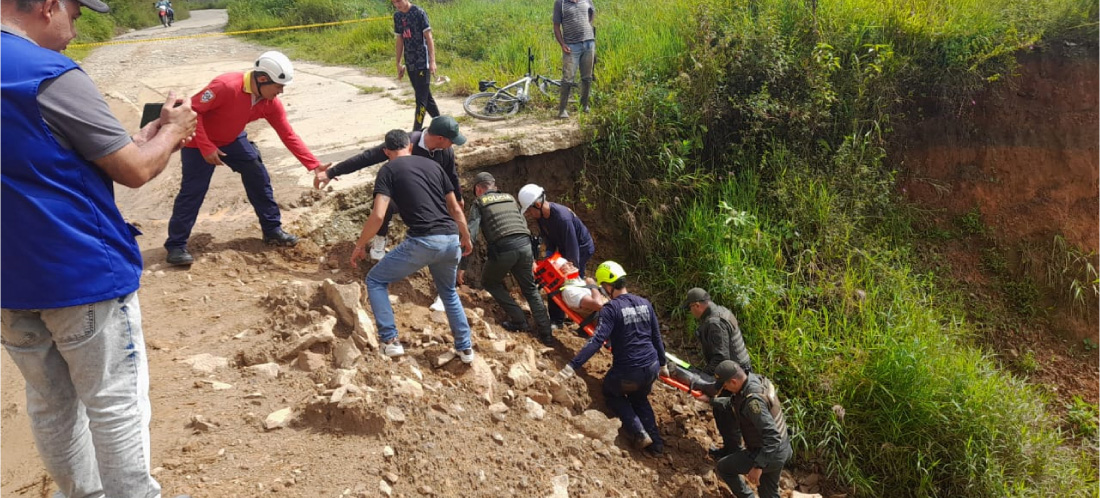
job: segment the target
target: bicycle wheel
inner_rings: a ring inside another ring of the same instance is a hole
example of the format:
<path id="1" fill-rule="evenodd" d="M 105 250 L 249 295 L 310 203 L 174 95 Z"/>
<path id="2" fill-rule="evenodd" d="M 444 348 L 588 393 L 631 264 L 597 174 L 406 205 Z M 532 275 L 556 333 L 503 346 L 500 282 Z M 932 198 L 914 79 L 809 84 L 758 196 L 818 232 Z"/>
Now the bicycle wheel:
<path id="1" fill-rule="evenodd" d="M 493 121 L 502 120 L 517 113 L 520 107 L 520 100 L 492 92 L 483 92 L 471 95 L 464 101 L 463 105 L 465 112 L 476 118 Z"/>

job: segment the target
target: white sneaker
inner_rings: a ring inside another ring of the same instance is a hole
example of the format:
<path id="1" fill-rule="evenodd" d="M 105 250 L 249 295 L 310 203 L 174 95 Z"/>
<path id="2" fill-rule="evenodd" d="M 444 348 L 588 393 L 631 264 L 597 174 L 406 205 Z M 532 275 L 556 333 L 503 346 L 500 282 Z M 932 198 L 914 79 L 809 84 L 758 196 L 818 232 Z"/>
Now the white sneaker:
<path id="1" fill-rule="evenodd" d="M 385 356 L 390 357 L 398 357 L 404 355 L 404 349 L 401 343 L 395 338 L 395 339 L 389 342 L 383 344 L 382 348 L 382 352 Z"/>
<path id="2" fill-rule="evenodd" d="M 445 309 L 444 305 L 440 296 L 438 296 L 430 307 L 431 310 L 436 311 L 444 311 Z"/>
<path id="3" fill-rule="evenodd" d="M 375 261 L 380 260 L 386 255 L 386 244 L 387 240 L 385 236 L 377 235 L 371 241 L 370 257 Z"/>
<path id="4" fill-rule="evenodd" d="M 473 362 L 475 357 L 475 354 L 471 347 L 471 349 L 461 350 L 463 351 L 456 351 L 461 361 L 466 364 L 469 364 Z"/>

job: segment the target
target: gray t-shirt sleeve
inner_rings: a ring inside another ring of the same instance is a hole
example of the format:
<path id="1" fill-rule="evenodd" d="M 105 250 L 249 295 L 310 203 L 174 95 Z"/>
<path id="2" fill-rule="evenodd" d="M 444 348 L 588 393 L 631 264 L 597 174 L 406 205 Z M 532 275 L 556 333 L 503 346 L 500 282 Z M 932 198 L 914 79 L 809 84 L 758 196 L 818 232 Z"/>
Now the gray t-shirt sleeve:
<path id="1" fill-rule="evenodd" d="M 562 24 L 562 0 L 555 0 L 553 7 L 553 13 L 552 22 L 555 24 Z"/>
<path id="2" fill-rule="evenodd" d="M 95 161 L 119 150 L 132 142 L 131 137 L 111 111 L 103 97 L 89 76 L 81 70 L 74 69 L 41 84 L 37 99 L 43 119 L 60 144 L 90 161 Z"/>

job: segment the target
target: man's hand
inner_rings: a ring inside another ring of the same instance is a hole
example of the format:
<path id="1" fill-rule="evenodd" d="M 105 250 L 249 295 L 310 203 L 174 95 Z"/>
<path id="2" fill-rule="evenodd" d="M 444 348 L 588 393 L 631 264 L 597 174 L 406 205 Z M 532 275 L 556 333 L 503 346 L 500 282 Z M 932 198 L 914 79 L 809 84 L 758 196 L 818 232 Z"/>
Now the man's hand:
<path id="1" fill-rule="evenodd" d="M 330 162 L 319 166 L 314 171 L 315 177 L 313 183 L 315 189 L 323 189 L 331 180 L 339 180 L 339 178 L 333 178 L 328 175 L 327 170 L 334 164 Z"/>
<path id="2" fill-rule="evenodd" d="M 461 256 L 467 256 L 472 253 L 473 247 L 470 239 L 468 235 L 460 238 L 460 243 L 463 251 Z"/>
<path id="3" fill-rule="evenodd" d="M 228 155 L 227 154 L 216 148 L 214 152 L 203 156 L 205 161 L 209 164 L 217 166 L 218 165 L 224 165 L 220 157 Z"/>
<path id="4" fill-rule="evenodd" d="M 561 46 L 563 53 L 567 54 L 571 54 L 572 53 L 570 48 L 569 48 L 568 44 L 562 43 Z"/>
<path id="5" fill-rule="evenodd" d="M 754 486 L 759 486 L 759 479 L 762 474 L 762 468 L 752 468 L 746 476 L 747 480 Z"/>
<path id="6" fill-rule="evenodd" d="M 433 58 L 429 63 L 429 67 L 431 75 L 434 77 L 437 71 L 437 67 L 436 63 Z"/>
<path id="7" fill-rule="evenodd" d="M 353 268 L 358 268 L 357 263 L 367 258 L 366 246 L 364 245 L 357 244 L 354 249 L 351 255 L 350 262 Z"/>
<path id="8" fill-rule="evenodd" d="M 457 274 L 457 278 L 456 280 L 458 285 L 465 285 L 465 270 L 458 270 Z"/>
<path id="9" fill-rule="evenodd" d="M 556 376 L 556 379 L 563 383 L 570 378 L 574 376 L 574 370 L 571 366 L 567 364 L 564 368 L 562 368 Z"/>
<path id="10" fill-rule="evenodd" d="M 197 125 L 197 114 L 191 107 L 190 100 L 185 98 L 178 98 L 174 91 L 170 91 L 162 108 L 157 131 L 168 128 L 177 133 L 181 138 L 174 150 L 178 150 L 194 137 Z"/>
<path id="11" fill-rule="evenodd" d="M 671 377 L 670 372 L 667 364 L 660 367 L 659 376 L 666 377 Z"/>
<path id="12" fill-rule="evenodd" d="M 404 66 L 398 63 L 397 68 L 397 79 L 400 81 L 403 77 L 405 73 L 405 69 L 406 70 Z"/>

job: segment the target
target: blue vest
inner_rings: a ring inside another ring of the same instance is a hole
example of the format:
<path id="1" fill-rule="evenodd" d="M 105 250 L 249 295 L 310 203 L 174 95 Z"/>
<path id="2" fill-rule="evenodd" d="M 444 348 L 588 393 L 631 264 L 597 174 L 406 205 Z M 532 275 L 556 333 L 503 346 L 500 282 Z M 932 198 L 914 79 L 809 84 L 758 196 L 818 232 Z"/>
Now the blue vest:
<path id="1" fill-rule="evenodd" d="M 6 309 L 37 309 L 67 307 L 120 297 L 138 290 L 142 267 L 141 253 L 134 238 L 139 232 L 124 221 L 114 201 L 113 182 L 99 167 L 58 143 L 40 114 L 37 98 L 39 84 L 71 70 L 80 70 L 79 66 L 66 56 L 5 32 L 0 34 L 0 159 L 0 306 Z"/>

